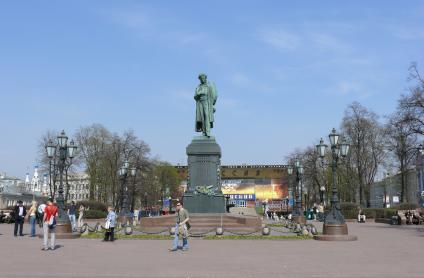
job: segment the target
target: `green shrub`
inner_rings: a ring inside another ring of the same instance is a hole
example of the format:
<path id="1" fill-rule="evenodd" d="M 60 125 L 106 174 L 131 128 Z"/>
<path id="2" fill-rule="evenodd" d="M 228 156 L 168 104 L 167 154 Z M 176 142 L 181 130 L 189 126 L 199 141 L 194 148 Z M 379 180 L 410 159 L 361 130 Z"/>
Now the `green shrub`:
<path id="1" fill-rule="evenodd" d="M 105 211 L 97 210 L 93 210 L 92 209 L 84 211 L 84 218 L 87 219 L 100 219 L 105 218 L 107 217 L 107 213 Z"/>
<path id="2" fill-rule="evenodd" d="M 341 211 L 345 219 L 357 219 L 358 214 L 359 210 L 357 205 L 354 203 L 341 203 L 340 205 Z"/>
<path id="3" fill-rule="evenodd" d="M 363 210 L 367 218 L 372 218 L 376 219 L 379 218 L 383 218 L 388 219 L 397 214 L 397 209 L 389 208 L 365 208 Z"/>
<path id="4" fill-rule="evenodd" d="M 393 206 L 393 209 L 402 210 L 413 210 L 419 207 L 417 206 L 419 205 L 412 203 L 402 203 L 396 206 Z"/>
<path id="5" fill-rule="evenodd" d="M 368 218 L 376 218 L 376 210 L 377 210 L 379 209 L 369 208 L 364 208 L 363 211 L 367 219 Z"/>

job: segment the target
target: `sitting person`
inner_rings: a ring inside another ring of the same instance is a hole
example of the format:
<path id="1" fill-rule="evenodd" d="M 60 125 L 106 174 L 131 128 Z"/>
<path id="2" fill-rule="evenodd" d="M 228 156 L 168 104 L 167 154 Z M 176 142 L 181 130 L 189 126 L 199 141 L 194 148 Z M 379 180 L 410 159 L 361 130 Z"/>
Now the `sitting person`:
<path id="1" fill-rule="evenodd" d="M 417 210 L 416 210 L 414 214 L 412 214 L 412 222 L 413 224 L 418 225 L 422 222 L 424 222 L 424 219 L 423 218 Z"/>
<path id="2" fill-rule="evenodd" d="M 360 209 L 358 215 L 358 222 L 361 223 L 365 223 L 366 219 L 366 217 L 363 211 L 361 210 L 363 209 Z"/>
<path id="3" fill-rule="evenodd" d="M 409 209 L 405 214 L 406 219 L 406 223 L 407 225 L 411 225 L 413 222 L 413 215 Z"/>

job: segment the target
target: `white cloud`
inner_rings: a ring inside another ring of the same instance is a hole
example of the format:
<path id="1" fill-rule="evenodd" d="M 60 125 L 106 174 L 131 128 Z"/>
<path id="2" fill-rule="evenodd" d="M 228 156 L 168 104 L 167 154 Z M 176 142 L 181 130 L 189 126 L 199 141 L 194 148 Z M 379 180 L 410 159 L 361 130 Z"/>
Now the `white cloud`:
<path id="1" fill-rule="evenodd" d="M 316 33 L 312 35 L 311 34 L 311 39 L 320 49 L 332 51 L 343 52 L 350 51 L 351 47 L 335 36 L 328 33 Z"/>
<path id="2" fill-rule="evenodd" d="M 252 83 L 251 82 L 250 80 L 245 74 L 241 73 L 236 73 L 231 76 L 231 82 L 237 86 L 243 87 L 246 86 L 247 86 Z"/>
<path id="3" fill-rule="evenodd" d="M 396 26 L 392 26 L 388 27 L 388 32 L 393 36 L 396 38 L 404 40 L 419 40 L 424 39 L 424 33 L 421 29 L 411 28 Z"/>
<path id="4" fill-rule="evenodd" d="M 330 95 L 347 96 L 352 96 L 357 97 L 361 99 L 366 99 L 374 95 L 374 93 L 360 83 L 356 81 L 342 81 L 331 87 L 328 91 Z"/>
<path id="5" fill-rule="evenodd" d="M 239 102 L 236 100 L 231 98 L 225 97 L 219 97 L 218 102 L 219 106 L 223 107 L 223 109 L 234 109 L 238 107 L 239 107 Z"/>
<path id="6" fill-rule="evenodd" d="M 287 31 L 280 28 L 278 29 L 266 29 L 259 31 L 259 39 L 262 41 L 279 50 L 285 51 L 290 50 L 294 50 L 299 47 L 300 41 L 299 37 Z"/>
<path id="7" fill-rule="evenodd" d="M 134 10 L 130 11 L 122 11 L 104 12 L 104 15 L 108 18 L 113 22 L 120 25 L 130 28 L 134 30 L 139 34 L 152 34 L 153 21 L 145 12 L 138 10 Z"/>

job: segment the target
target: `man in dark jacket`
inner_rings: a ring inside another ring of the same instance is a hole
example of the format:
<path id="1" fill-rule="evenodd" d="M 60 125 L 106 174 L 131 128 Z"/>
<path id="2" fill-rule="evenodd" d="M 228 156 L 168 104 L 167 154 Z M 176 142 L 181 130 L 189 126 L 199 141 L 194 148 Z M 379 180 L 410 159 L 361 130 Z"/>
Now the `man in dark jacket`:
<path id="1" fill-rule="evenodd" d="M 22 236 L 23 236 L 23 227 L 24 219 L 26 215 L 26 209 L 23 205 L 23 203 L 20 199 L 14 209 L 13 214 L 15 222 L 14 229 L 14 234 L 15 238 L 17 236 L 18 228 L 19 226 L 19 235 Z"/>

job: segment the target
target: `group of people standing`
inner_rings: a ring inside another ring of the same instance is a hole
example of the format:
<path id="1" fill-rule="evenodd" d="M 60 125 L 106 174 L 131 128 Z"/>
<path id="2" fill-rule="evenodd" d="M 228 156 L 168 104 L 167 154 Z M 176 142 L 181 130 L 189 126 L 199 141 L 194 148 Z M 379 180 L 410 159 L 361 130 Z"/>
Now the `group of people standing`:
<path id="1" fill-rule="evenodd" d="M 31 237 L 36 237 L 36 227 L 37 221 L 43 229 L 43 245 L 42 250 L 55 250 L 56 228 L 56 222 L 59 215 L 58 207 L 54 204 L 53 199 L 49 198 L 45 204 L 37 205 L 37 202 L 33 201 L 28 213 L 22 201 L 18 201 L 13 211 L 13 216 L 15 221 L 14 230 L 14 236 L 23 236 L 23 225 L 26 218 L 28 217 L 31 231 Z M 188 211 L 183 208 L 180 202 L 176 204 L 176 215 L 175 236 L 170 251 L 175 251 L 179 249 L 179 239 L 182 238 L 182 250 L 184 251 L 188 250 L 188 229 L 190 228 Z M 105 226 L 106 230 L 103 241 L 109 241 L 113 242 L 115 240 L 114 231 L 117 220 L 117 216 L 112 206 L 109 206 Z M 77 226 L 80 227 L 83 225 L 83 217 L 85 208 L 82 204 L 79 208 L 79 212 L 78 223 L 76 223 L 76 205 L 74 201 L 72 201 L 67 211 L 73 232 L 77 230 Z"/>
<path id="2" fill-rule="evenodd" d="M 58 215 L 58 207 L 53 203 L 53 199 L 48 199 L 46 202 L 39 205 L 36 201 L 33 201 L 31 206 L 28 211 L 21 200 L 18 201 L 12 212 L 14 221 L 14 236 L 24 236 L 23 231 L 23 225 L 26 219 L 28 219 L 30 226 L 30 237 L 36 237 L 36 227 L 38 222 L 39 227 L 43 229 L 43 250 L 55 249 L 55 232 L 56 222 Z M 76 223 L 76 206 L 74 201 L 72 201 L 68 209 L 69 218 L 74 232 L 83 225 L 83 220 L 85 208 L 81 203 L 79 208 L 78 223 Z M 48 240 L 50 234 L 50 244 Z"/>
<path id="3" fill-rule="evenodd" d="M 77 228 L 81 228 L 83 224 L 83 220 L 85 209 L 84 205 L 82 204 L 80 205 L 79 210 L 78 219 L 76 219 L 76 215 L 77 207 L 74 201 L 72 201 L 70 206 L 68 207 L 68 211 L 67 211 L 72 228 L 72 231 L 75 232 L 77 231 Z"/>

